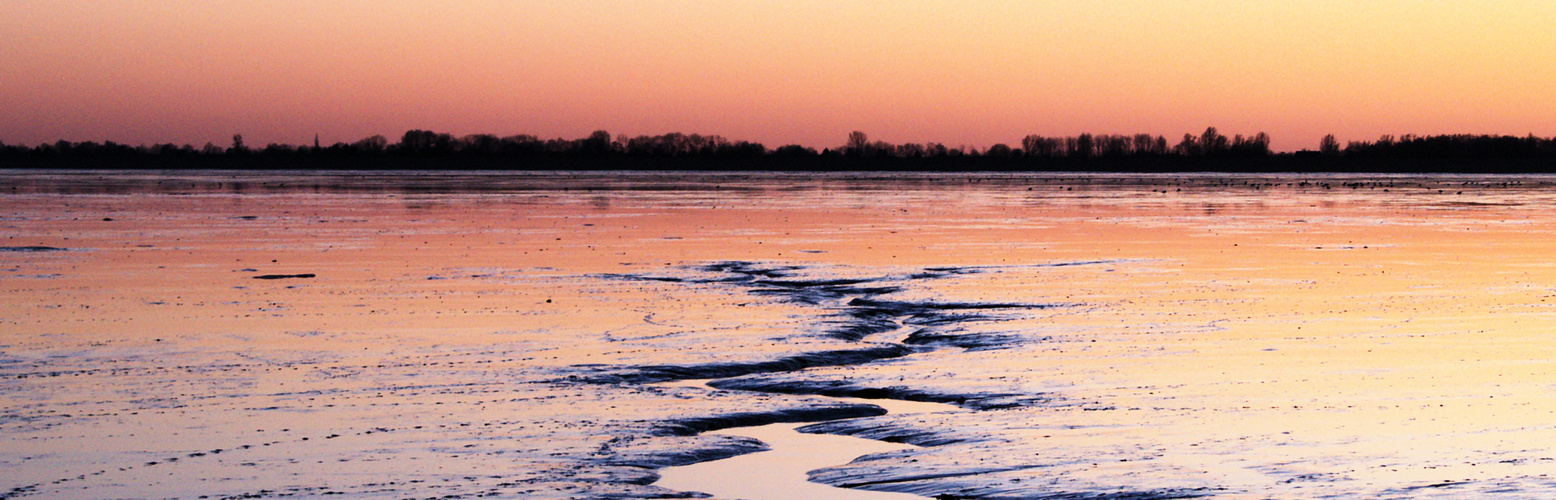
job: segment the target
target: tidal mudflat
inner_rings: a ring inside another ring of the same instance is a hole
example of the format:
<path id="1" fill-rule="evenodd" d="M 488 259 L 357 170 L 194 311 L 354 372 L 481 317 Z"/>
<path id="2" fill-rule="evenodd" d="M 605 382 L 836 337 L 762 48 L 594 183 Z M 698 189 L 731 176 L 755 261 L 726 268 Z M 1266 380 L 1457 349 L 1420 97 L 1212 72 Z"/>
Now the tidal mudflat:
<path id="1" fill-rule="evenodd" d="M 1455 176 L 1226 176 L 566 173 L 561 174 L 99 173 L 4 172 L 0 185 L 0 498 L 245 498 L 327 496 L 358 498 L 662 498 L 694 495 L 657 485 L 660 469 L 763 451 L 762 440 L 711 431 L 787 421 L 806 431 L 912 444 L 810 471 L 818 484 L 946 498 L 1435 498 L 1556 496 L 1556 320 L 1556 178 Z M 955 411 L 902 413 L 843 397 L 935 403 Z"/>

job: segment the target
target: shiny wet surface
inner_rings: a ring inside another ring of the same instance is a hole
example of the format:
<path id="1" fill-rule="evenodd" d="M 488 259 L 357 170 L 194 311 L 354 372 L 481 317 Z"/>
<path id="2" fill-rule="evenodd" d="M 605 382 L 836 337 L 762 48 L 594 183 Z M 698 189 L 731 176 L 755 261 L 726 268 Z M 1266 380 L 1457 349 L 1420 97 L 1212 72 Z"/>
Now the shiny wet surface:
<path id="1" fill-rule="evenodd" d="M 1546 496 L 1554 491 L 1551 317 L 1556 191 L 1548 177 L 797 175 L 564 174 L 400 175 L 263 174 L 83 175 L 28 172 L 0 174 L 0 460 L 6 496 L 45 498 L 283 496 L 556 498 L 667 495 L 654 481 L 659 468 L 756 450 L 761 445 L 701 429 L 879 414 L 830 396 L 894 397 L 955 404 L 968 412 L 854 417 L 801 428 L 920 445 L 815 471 L 818 482 L 878 490 L 988 498 L 1075 494 L 1244 498 Z M 718 388 L 662 387 L 653 382 L 710 375 Z"/>

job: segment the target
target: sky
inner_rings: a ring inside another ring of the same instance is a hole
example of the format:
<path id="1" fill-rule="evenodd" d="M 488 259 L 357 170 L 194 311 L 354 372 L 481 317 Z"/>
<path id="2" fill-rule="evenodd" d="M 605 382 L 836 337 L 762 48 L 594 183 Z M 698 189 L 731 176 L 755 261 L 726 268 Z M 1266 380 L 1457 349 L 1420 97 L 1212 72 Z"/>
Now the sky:
<path id="1" fill-rule="evenodd" d="M 1556 2 L 1545 0 L 1436 1 L 1242 0 L 931 1 L 927 0 L 466 0 L 455 2 L 392 0 L 4 0 L 0 2 L 0 143 L 29 145 L 57 140 L 230 145 L 232 134 L 243 134 L 248 145 L 350 142 L 379 133 L 395 141 L 408 129 L 578 138 L 600 129 L 631 136 L 673 132 L 711 134 L 769 145 L 841 146 L 854 129 L 891 143 L 933 142 L 982 148 L 997 143 L 1017 145 L 1027 134 L 1150 133 L 1176 139 L 1214 125 L 1223 135 L 1269 133 L 1277 150 L 1315 149 L 1326 132 L 1345 140 L 1374 140 L 1381 135 L 1490 134 L 1556 136 Z"/>

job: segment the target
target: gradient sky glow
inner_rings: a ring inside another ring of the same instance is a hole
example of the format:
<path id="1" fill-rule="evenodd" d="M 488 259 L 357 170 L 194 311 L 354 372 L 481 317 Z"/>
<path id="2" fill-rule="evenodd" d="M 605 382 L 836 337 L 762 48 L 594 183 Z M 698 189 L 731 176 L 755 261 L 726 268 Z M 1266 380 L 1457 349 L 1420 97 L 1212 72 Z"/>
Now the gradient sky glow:
<path id="1" fill-rule="evenodd" d="M 455 2 L 364 0 L 3 0 L 0 14 L 0 142 L 27 145 L 58 140 L 227 145 L 240 132 L 249 144 L 352 141 L 378 133 L 396 139 L 407 129 L 577 138 L 601 128 L 616 134 L 704 133 L 766 143 L 837 147 L 853 129 L 892 143 L 937 141 L 952 145 L 1017 144 L 1024 134 L 1151 133 L 1176 138 L 1214 125 L 1225 134 L 1269 132 L 1279 150 L 1314 148 L 1325 132 L 1347 140 L 1376 139 L 1379 135 L 1469 133 L 1556 136 L 1556 3 L 1548 0 L 1435 1 L 1243 0 L 934 1 L 792 0 L 471 0 Z"/>

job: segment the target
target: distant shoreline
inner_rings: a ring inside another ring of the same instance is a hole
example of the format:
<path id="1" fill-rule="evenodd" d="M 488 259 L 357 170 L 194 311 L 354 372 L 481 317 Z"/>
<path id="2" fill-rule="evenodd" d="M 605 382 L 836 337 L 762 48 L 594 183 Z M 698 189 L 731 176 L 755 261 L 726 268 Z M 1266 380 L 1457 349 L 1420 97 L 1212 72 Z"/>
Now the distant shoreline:
<path id="1" fill-rule="evenodd" d="M 1521 174 L 1556 173 L 1556 138 L 1479 135 L 1384 136 L 1375 141 L 1352 141 L 1343 146 L 1331 135 L 1325 136 L 1318 149 L 1278 153 L 1271 151 L 1267 134 L 1225 136 L 1212 127 L 1198 135 L 1186 134 L 1174 146 L 1164 136 L 1087 134 L 1070 137 L 1025 136 L 1017 147 L 1001 144 L 982 149 L 932 143 L 895 144 L 871 140 L 863 132 L 852 132 L 843 147 L 819 150 L 794 144 L 771 149 L 762 144 L 694 134 L 627 137 L 597 131 L 584 139 L 543 139 L 527 135 L 504 137 L 481 133 L 460 137 L 421 130 L 409 130 L 397 143 L 378 135 L 350 143 L 304 146 L 276 144 L 251 149 L 235 134 L 230 147 L 163 144 L 134 146 L 112 143 L 58 141 L 32 146 L 0 145 L 0 169 L 108 170 L 401 171 L 651 171 L 889 172 L 1252 173 L 1412 173 Z"/>
<path id="2" fill-rule="evenodd" d="M 750 172 L 977 172 L 1000 173 L 1293 173 L 1418 174 L 1556 174 L 1556 158 L 1352 158 L 1288 153 L 1254 158 L 1167 157 L 1091 158 L 1023 158 L 970 157 L 950 158 L 863 158 L 839 156 L 821 156 L 800 158 L 758 157 L 747 158 L 701 157 L 660 158 L 566 155 L 540 157 L 376 156 L 370 157 L 246 156 L 182 157 L 136 156 L 43 157 L 0 159 L 0 169 L 23 170 L 185 171 L 194 170 L 263 171 L 527 171 L 661 171 Z"/>

